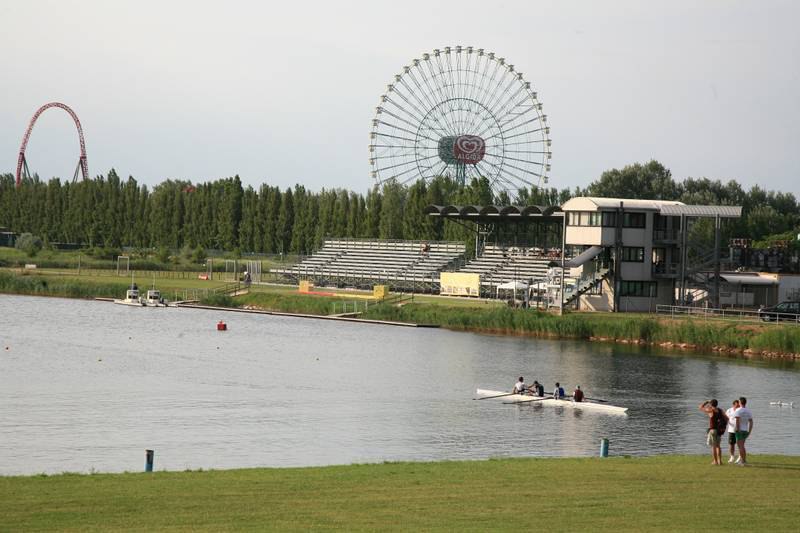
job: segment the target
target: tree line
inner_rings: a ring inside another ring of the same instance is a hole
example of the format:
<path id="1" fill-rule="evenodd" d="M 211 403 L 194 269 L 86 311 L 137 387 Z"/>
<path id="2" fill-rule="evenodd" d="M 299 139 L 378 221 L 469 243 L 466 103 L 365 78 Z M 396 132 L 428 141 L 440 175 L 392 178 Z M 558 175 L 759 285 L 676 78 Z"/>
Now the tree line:
<path id="1" fill-rule="evenodd" d="M 487 178 L 476 179 L 462 188 L 448 176 L 406 186 L 391 182 L 363 194 L 339 188 L 311 191 L 300 185 L 284 189 L 264 183 L 259 187 L 244 186 L 238 176 L 196 184 L 179 180 L 167 180 L 150 189 L 132 177 L 121 179 L 113 169 L 105 176 L 73 183 L 55 178 L 45 182 L 34 176 L 16 188 L 12 174 L 0 175 L 0 226 L 18 233 L 29 232 L 48 243 L 62 242 L 105 247 L 199 247 L 240 252 L 308 254 L 319 248 L 326 237 L 472 241 L 475 236 L 471 227 L 423 215 L 424 208 L 430 204 L 481 205 L 559 205 L 575 195 L 676 200 L 692 204 L 743 205 L 744 217 L 728 226 L 728 235 L 758 239 L 795 232 L 800 224 L 797 201 L 792 193 L 766 191 L 756 185 L 747 191 L 735 181 L 688 178 L 678 183 L 661 163 L 650 161 L 604 172 L 596 181 L 576 190 L 549 188 L 522 190 L 517 198 L 493 194 Z"/>

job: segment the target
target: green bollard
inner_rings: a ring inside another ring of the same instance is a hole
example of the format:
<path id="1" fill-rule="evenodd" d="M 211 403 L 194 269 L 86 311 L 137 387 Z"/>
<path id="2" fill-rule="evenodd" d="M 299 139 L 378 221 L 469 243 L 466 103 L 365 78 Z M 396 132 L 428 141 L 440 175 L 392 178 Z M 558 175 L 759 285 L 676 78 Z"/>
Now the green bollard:
<path id="1" fill-rule="evenodd" d="M 154 450 L 146 449 L 146 453 L 145 472 L 152 472 L 153 470 L 154 456 Z"/>

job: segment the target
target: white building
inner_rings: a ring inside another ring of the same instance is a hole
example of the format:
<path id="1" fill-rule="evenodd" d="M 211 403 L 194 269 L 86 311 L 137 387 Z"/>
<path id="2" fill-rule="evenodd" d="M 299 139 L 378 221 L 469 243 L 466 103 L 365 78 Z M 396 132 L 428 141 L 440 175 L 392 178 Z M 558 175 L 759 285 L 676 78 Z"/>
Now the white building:
<path id="1" fill-rule="evenodd" d="M 568 304 L 576 302 L 580 309 L 604 311 L 652 311 L 657 304 L 674 304 L 677 280 L 687 278 L 687 262 L 683 252 L 686 248 L 686 233 L 681 229 L 687 227 L 689 218 L 715 217 L 717 229 L 721 218 L 738 218 L 741 214 L 741 208 L 732 206 L 691 206 L 675 201 L 641 200 L 589 197 L 577 197 L 569 200 L 562 207 L 565 217 L 565 248 L 568 260 L 569 275 L 577 279 L 574 291 L 565 295 Z M 719 256 L 718 245 L 715 256 Z"/>

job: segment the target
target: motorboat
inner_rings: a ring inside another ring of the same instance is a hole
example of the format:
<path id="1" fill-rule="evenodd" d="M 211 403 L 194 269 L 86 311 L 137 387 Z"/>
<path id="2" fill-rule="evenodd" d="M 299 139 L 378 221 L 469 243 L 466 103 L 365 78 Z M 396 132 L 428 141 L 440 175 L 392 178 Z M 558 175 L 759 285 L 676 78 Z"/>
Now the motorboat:
<path id="1" fill-rule="evenodd" d="M 160 291 L 156 289 L 149 289 L 146 294 L 141 300 L 143 305 L 149 307 L 166 307 L 167 305 L 166 301 L 162 297 Z"/>
<path id="2" fill-rule="evenodd" d="M 125 299 L 117 299 L 113 300 L 113 303 L 122 305 L 135 306 L 140 307 L 145 305 L 141 300 L 139 291 L 137 286 L 133 284 L 126 290 Z"/>

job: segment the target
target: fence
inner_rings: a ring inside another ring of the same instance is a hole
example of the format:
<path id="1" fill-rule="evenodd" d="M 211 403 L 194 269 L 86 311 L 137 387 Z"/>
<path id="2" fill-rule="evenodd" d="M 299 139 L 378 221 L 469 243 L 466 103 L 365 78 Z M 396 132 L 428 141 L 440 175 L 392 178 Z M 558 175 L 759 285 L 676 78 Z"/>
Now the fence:
<path id="1" fill-rule="evenodd" d="M 354 314 L 367 311 L 369 307 L 369 301 L 353 301 L 349 302 L 332 302 L 332 310 L 331 314 L 333 315 L 342 314 L 340 315 L 349 314 Z"/>
<path id="2" fill-rule="evenodd" d="M 706 320 L 724 320 L 744 322 L 761 322 L 800 325 L 800 314 L 794 313 L 783 313 L 772 311 L 756 311 L 740 309 L 727 309 L 703 307 L 660 305 L 656 305 L 656 314 L 663 315 L 667 315 L 673 318 L 687 317 Z"/>
<path id="3" fill-rule="evenodd" d="M 197 301 L 214 294 L 224 294 L 235 295 L 242 290 L 242 284 L 238 282 L 231 283 L 228 283 L 221 287 L 213 288 L 209 288 L 174 290 L 174 301 L 178 302 Z"/>

